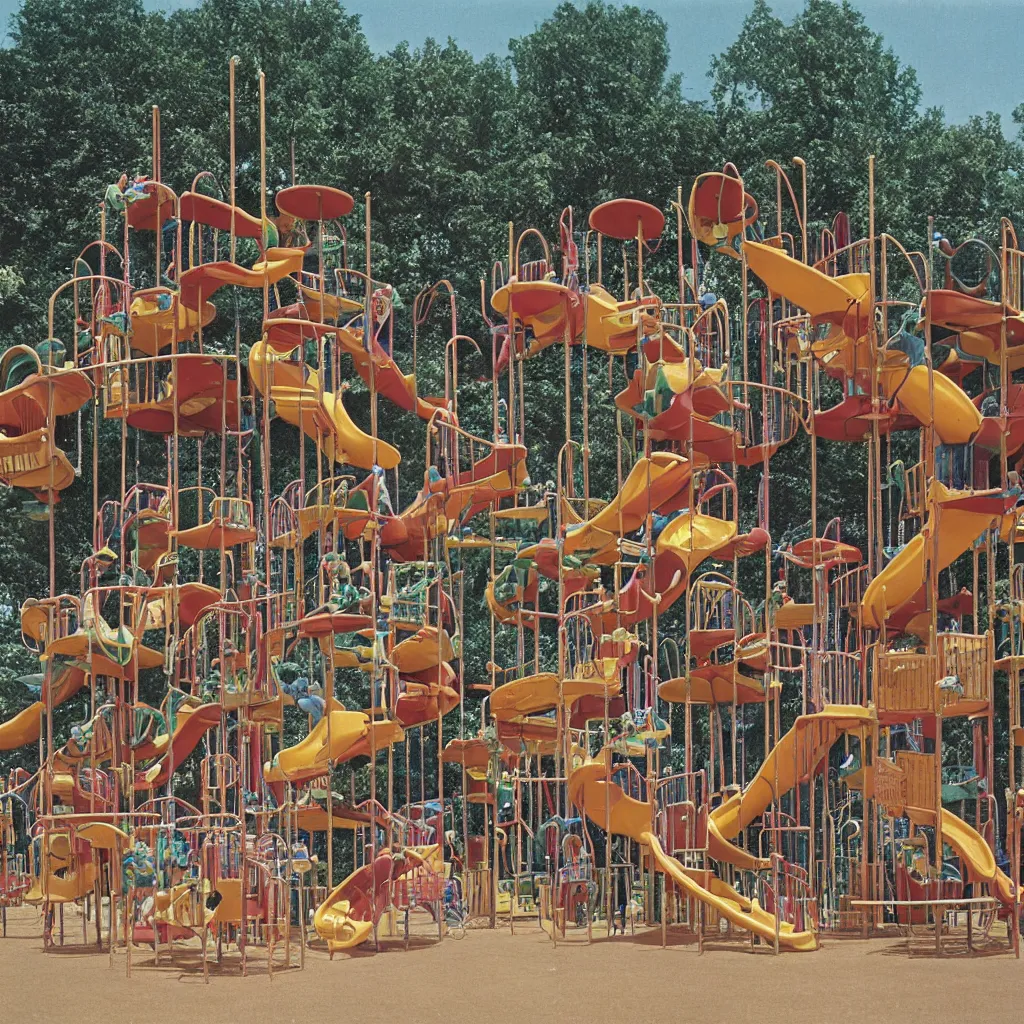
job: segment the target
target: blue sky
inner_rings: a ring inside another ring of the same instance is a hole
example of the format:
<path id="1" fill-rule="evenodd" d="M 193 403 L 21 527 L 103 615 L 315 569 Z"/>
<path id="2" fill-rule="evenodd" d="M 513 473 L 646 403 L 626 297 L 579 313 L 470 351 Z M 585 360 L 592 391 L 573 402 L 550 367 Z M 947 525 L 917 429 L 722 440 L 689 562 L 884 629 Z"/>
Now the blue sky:
<path id="1" fill-rule="evenodd" d="M 871 27 L 880 32 L 902 61 L 916 68 L 926 104 L 944 106 L 950 120 L 960 121 L 991 109 L 1008 120 L 1014 107 L 1024 101 L 1024 84 L 1019 73 L 1024 53 L 1024 0 L 852 0 Z M 416 44 L 429 35 L 441 38 L 451 35 L 475 54 L 506 53 L 507 39 L 528 32 L 557 6 L 552 0 L 460 0 L 390 0 L 384 4 L 354 0 L 346 8 L 361 15 L 364 30 L 372 47 L 386 50 L 405 38 Z M 684 93 L 691 98 L 705 98 L 710 90 L 707 75 L 710 58 L 727 47 L 738 34 L 753 0 L 632 0 L 639 6 L 654 9 L 668 24 L 674 71 L 684 74 Z M 803 8 L 803 0 L 769 0 L 775 13 L 788 20 Z"/>
<path id="2" fill-rule="evenodd" d="M 918 72 L 926 105 L 944 106 L 949 119 L 957 122 L 992 109 L 1008 122 L 1013 108 L 1024 101 L 1024 84 L 1020 72 L 1024 51 L 1024 0 L 853 0 L 871 27 L 882 33 L 888 45 Z M 508 39 L 528 32 L 554 9 L 556 0 L 352 0 L 343 6 L 360 16 L 369 42 L 376 50 L 388 50 L 404 39 L 416 46 L 429 36 L 444 40 L 449 34 L 479 57 L 490 52 L 506 54 Z M 638 5 L 656 10 L 668 23 L 674 71 L 682 72 L 685 95 L 694 99 L 708 96 L 708 60 L 735 39 L 752 0 L 634 0 Z M 801 9 L 803 0 L 776 0 L 771 4 L 778 15 L 789 18 Z M 2 24 L 18 6 L 16 0 L 0 0 Z M 182 6 L 181 0 L 145 0 L 153 8 Z"/>

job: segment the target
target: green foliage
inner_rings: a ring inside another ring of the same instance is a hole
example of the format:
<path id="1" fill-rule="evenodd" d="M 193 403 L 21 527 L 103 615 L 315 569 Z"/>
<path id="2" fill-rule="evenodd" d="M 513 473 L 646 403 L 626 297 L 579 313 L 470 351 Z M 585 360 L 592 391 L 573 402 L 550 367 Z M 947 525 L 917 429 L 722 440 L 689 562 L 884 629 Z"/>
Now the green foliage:
<path id="1" fill-rule="evenodd" d="M 572 204 L 583 214 L 595 203 L 626 194 L 663 205 L 681 181 L 719 159 L 711 120 L 703 106 L 682 99 L 680 75 L 668 76 L 669 53 L 664 20 L 637 7 L 591 2 L 581 8 L 565 2 L 531 34 L 510 42 L 525 138 L 546 156 L 546 190 L 515 218 L 541 222 L 555 209 Z"/>
<path id="2" fill-rule="evenodd" d="M 876 226 L 921 249 L 930 213 L 951 238 L 995 229 L 998 215 L 1011 216 L 1021 209 L 1021 148 L 1003 135 L 998 115 L 979 116 L 962 125 L 946 125 L 941 109 L 921 110 L 922 94 L 914 69 L 905 66 L 850 2 L 808 0 L 803 11 L 788 24 L 773 14 L 766 0 L 756 0 L 737 41 L 713 62 L 712 103 L 723 155 L 743 170 L 748 189 L 765 201 L 774 195 L 774 175 L 762 167 L 766 158 L 785 164 L 795 155 L 808 161 L 809 222 L 827 222 L 841 209 L 852 216 L 855 238 L 867 233 L 867 163 L 872 153 L 877 158 Z"/>

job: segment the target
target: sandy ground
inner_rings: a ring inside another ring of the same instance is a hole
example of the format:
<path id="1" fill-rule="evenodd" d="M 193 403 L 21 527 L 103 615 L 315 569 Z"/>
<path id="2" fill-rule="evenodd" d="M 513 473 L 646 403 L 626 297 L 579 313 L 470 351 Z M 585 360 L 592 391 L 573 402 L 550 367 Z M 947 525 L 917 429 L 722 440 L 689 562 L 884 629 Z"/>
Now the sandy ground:
<path id="1" fill-rule="evenodd" d="M 202 1024 L 316 1022 L 490 1024 L 494 1022 L 581 1024 L 638 1022 L 788 1022 L 901 1022 L 1020 1021 L 1024 964 L 1006 952 L 1005 940 L 968 959 L 963 943 L 951 937 L 944 957 L 936 958 L 932 939 L 915 940 L 909 953 L 905 940 L 827 939 L 818 953 L 781 955 L 737 943 L 709 943 L 701 957 L 692 941 L 680 935 L 663 950 L 659 932 L 553 946 L 537 926 L 517 925 L 516 933 L 472 929 L 461 941 L 418 938 L 407 952 L 399 945 L 329 961 L 325 953 L 308 950 L 305 970 L 278 971 L 269 979 L 263 961 L 253 961 L 249 978 L 239 978 L 237 953 L 231 951 L 204 986 L 196 949 L 177 950 L 174 963 L 153 967 L 152 950 L 136 948 L 132 978 L 126 978 L 123 950 L 110 969 L 107 954 L 69 943 L 81 941 L 81 916 L 69 909 L 66 924 L 68 946 L 44 955 L 38 911 L 26 907 L 9 911 L 8 937 L 0 940 L 0 1021 L 72 1021 L 76 1024 L 143 1024 L 187 1021 Z"/>

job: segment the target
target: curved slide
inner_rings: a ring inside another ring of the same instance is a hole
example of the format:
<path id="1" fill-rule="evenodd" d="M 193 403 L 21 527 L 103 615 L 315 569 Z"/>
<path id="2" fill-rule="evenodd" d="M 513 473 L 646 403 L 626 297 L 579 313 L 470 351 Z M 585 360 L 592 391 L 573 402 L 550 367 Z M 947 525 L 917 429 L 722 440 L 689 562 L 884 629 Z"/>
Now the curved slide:
<path id="1" fill-rule="evenodd" d="M 494 690 L 491 696 L 491 713 L 498 722 L 517 721 L 524 717 L 548 712 L 560 706 L 570 707 L 584 697 L 594 697 L 603 700 L 617 696 L 621 692 L 617 659 L 608 658 L 599 663 L 588 663 L 589 674 L 563 680 L 560 688 L 558 674 L 545 672 L 530 675 L 505 683 Z"/>
<path id="2" fill-rule="evenodd" d="M 666 853 L 657 838 L 649 832 L 643 834 L 640 840 L 649 846 L 657 864 L 676 884 L 690 895 L 702 901 L 738 927 L 753 932 L 771 943 L 775 941 L 775 916 L 761 907 L 756 899 L 749 900 L 716 876 L 707 874 L 707 888 L 699 882 L 677 860 Z M 817 935 L 812 931 L 796 931 L 788 923 L 780 922 L 779 947 L 802 952 L 809 952 L 818 949 Z"/>
<path id="3" fill-rule="evenodd" d="M 942 810 L 942 833 L 944 841 L 953 848 L 967 868 L 969 880 L 974 883 L 987 883 L 993 896 L 1004 906 L 1014 906 L 1013 882 L 997 865 L 993 852 L 983 837 L 970 825 L 948 810 Z M 916 825 L 934 825 L 934 810 L 907 807 L 905 812 Z"/>
<path id="4" fill-rule="evenodd" d="M 41 701 L 37 701 L 0 725 L 0 751 L 13 750 L 35 742 L 39 739 L 41 728 L 41 718 L 45 713 L 45 704 Z"/>
<path id="5" fill-rule="evenodd" d="M 882 389 L 889 396 L 895 395 L 901 405 L 922 424 L 934 423 L 936 433 L 943 444 L 967 444 L 982 426 L 982 414 L 962 389 L 950 378 L 939 372 L 929 373 L 928 366 L 920 365 L 909 368 L 905 364 L 894 367 L 883 367 L 881 374 Z M 934 396 L 934 418 L 933 413 L 933 399 L 929 392 L 929 376 L 931 377 Z"/>
<path id="6" fill-rule="evenodd" d="M 160 756 L 150 767 L 136 773 L 134 784 L 136 791 L 146 791 L 165 785 L 171 775 L 192 752 L 206 732 L 220 723 L 221 707 L 219 703 L 211 703 L 193 707 L 184 706 L 178 710 L 178 718 L 172 735 L 160 737 L 157 742 Z"/>
<path id="7" fill-rule="evenodd" d="M 791 257 L 783 250 L 774 246 L 747 240 L 742 247 L 749 267 L 774 294 L 785 298 L 807 312 L 811 317 L 828 321 L 842 327 L 852 313 L 856 321 L 866 323 L 871 304 L 869 274 L 857 273 L 832 277 Z"/>
<path id="8" fill-rule="evenodd" d="M 606 781 L 607 767 L 602 755 L 570 773 L 569 799 L 600 827 L 609 828 L 611 832 L 625 835 L 650 848 L 657 866 L 685 891 L 740 928 L 754 933 L 768 941 L 775 942 L 775 918 L 758 905 L 757 900 L 749 901 L 725 882 L 705 872 L 689 871 L 663 849 L 657 837 L 651 832 L 652 810 L 649 804 L 630 797 L 616 784 Z M 796 932 L 787 922 L 780 925 L 779 944 L 783 948 L 799 951 L 810 951 L 817 948 L 817 936 L 811 931 Z"/>
<path id="9" fill-rule="evenodd" d="M 179 302 L 188 309 L 196 311 L 223 285 L 233 285 L 248 288 L 262 288 L 266 284 L 272 285 L 293 273 L 301 270 L 305 251 L 301 248 L 271 247 L 266 250 L 264 259 L 254 264 L 251 269 L 228 261 L 219 261 L 197 265 L 183 272 L 180 281 Z"/>
<path id="10" fill-rule="evenodd" d="M 864 338 L 869 327 L 871 306 L 868 274 L 851 274 L 832 277 L 789 256 L 785 251 L 770 245 L 746 240 L 742 246 L 749 266 L 773 293 L 781 296 L 803 309 L 814 319 L 831 322 L 848 336 L 840 344 L 847 345 Z M 948 444 L 968 443 L 981 425 L 981 415 L 964 391 L 952 380 L 941 373 L 932 372 L 924 365 L 910 367 L 908 356 L 889 349 L 881 374 L 881 388 L 888 397 L 895 398 L 922 424 L 933 424 L 941 442 Z"/>
<path id="11" fill-rule="evenodd" d="M 730 843 L 772 804 L 776 795 L 781 796 L 811 774 L 841 735 L 870 727 L 872 720 L 872 710 L 858 705 L 828 705 L 821 712 L 800 716 L 791 728 L 771 750 L 753 779 L 742 792 L 734 795 L 714 810 L 709 817 L 709 852 L 714 859 L 748 867 L 751 856 Z"/>
<path id="12" fill-rule="evenodd" d="M 367 347 L 364 340 L 364 333 L 360 328 L 338 327 L 337 336 L 344 349 L 352 358 L 356 371 L 369 388 L 372 376 L 374 386 L 379 393 L 404 410 L 416 413 L 420 418 L 429 420 L 438 407 L 418 396 L 415 373 L 403 374 L 393 359 L 376 338 L 372 338 L 372 353 Z"/>
<path id="13" fill-rule="evenodd" d="M 651 456 L 638 459 L 623 482 L 620 492 L 599 512 L 588 520 L 567 529 L 564 544 L 564 554 L 601 550 L 617 537 L 633 532 L 643 526 L 648 515 L 659 511 L 688 487 L 692 466 L 683 456 L 667 452 L 654 452 Z"/>
<path id="14" fill-rule="evenodd" d="M 944 569 L 969 548 L 978 537 L 1006 512 L 1006 503 L 1013 500 L 998 493 L 968 493 L 951 491 L 937 481 L 932 481 L 928 494 L 929 516 L 925 528 L 908 543 L 873 580 L 865 591 L 861 606 L 863 626 L 881 630 L 888 615 L 912 599 L 925 583 L 927 553 L 925 544 L 931 544 L 937 523 L 936 572 Z"/>
<path id="15" fill-rule="evenodd" d="M 317 723 L 305 738 L 292 746 L 282 749 L 277 756 L 276 763 L 264 765 L 264 777 L 269 782 L 292 781 L 327 773 L 330 761 L 337 762 L 344 759 L 346 753 L 367 734 L 369 726 L 368 716 L 360 711 L 348 711 L 335 707 Z"/>
<path id="16" fill-rule="evenodd" d="M 337 462 L 347 462 L 362 469 L 372 469 L 375 463 L 387 470 L 397 467 L 401 457 L 397 449 L 379 438 L 376 442 L 353 422 L 344 406 L 341 393 L 321 392 L 318 372 L 308 367 L 300 360 L 282 357 L 264 340 L 254 345 L 249 354 L 248 367 L 254 386 L 273 400 L 277 414 L 285 421 L 299 427 L 311 438 L 325 437 L 327 454 Z"/>
<path id="17" fill-rule="evenodd" d="M 264 765 L 264 778 L 268 783 L 295 782 L 326 774 L 331 764 L 340 764 L 358 756 L 370 756 L 371 750 L 381 751 L 402 739 L 404 732 L 399 724 L 389 719 L 372 719 L 362 711 L 346 711 L 337 701 L 333 701 L 329 714 L 325 714 L 304 739 L 280 751 L 275 760 Z"/>
<path id="18" fill-rule="evenodd" d="M 372 863 L 359 868 L 343 880 L 317 909 L 314 916 L 314 927 L 319 937 L 326 941 L 331 957 L 336 951 L 354 948 L 367 940 L 384 910 L 391 902 L 391 884 L 416 867 L 427 865 L 439 871 L 440 846 L 436 845 L 425 847 L 410 847 L 397 854 L 383 849 Z"/>
<path id="19" fill-rule="evenodd" d="M 45 712 L 45 703 L 41 699 L 0 725 L 0 751 L 13 750 L 38 741 L 41 730 L 41 717 Z M 76 693 L 85 685 L 87 674 L 81 664 L 74 662 L 62 662 L 56 661 L 54 669 L 55 675 L 51 682 L 50 698 L 53 707 L 57 707 Z"/>
<path id="20" fill-rule="evenodd" d="M 662 614 L 685 592 L 691 572 L 705 560 L 733 543 L 737 538 L 737 523 L 700 513 L 684 512 L 673 519 L 663 528 L 656 541 L 652 565 L 640 564 L 620 590 L 617 609 L 612 599 L 597 606 L 592 614 L 592 622 L 604 633 L 610 633 L 620 625 L 628 628 L 653 616 L 655 610 L 652 595 L 662 595 L 658 609 Z"/>

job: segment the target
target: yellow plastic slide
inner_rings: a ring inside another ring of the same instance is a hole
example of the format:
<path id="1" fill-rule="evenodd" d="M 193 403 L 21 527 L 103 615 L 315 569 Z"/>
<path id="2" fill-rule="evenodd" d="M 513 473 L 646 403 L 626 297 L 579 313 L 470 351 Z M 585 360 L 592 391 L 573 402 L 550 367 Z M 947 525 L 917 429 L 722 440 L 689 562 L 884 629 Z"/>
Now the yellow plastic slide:
<path id="1" fill-rule="evenodd" d="M 407 872 L 425 864 L 439 873 L 443 872 L 440 857 L 440 847 L 435 844 L 427 847 L 407 847 L 398 855 L 385 851 L 379 853 L 376 862 L 365 865 L 350 874 L 331 892 L 314 913 L 314 927 L 319 937 L 327 943 L 329 953 L 354 948 L 367 940 L 372 932 L 375 917 L 379 918 L 381 909 L 389 902 L 388 886 Z"/>
<path id="2" fill-rule="evenodd" d="M 656 557 L 668 554 L 674 555 L 684 562 L 688 574 L 707 558 L 733 541 L 737 534 L 737 523 L 701 513 L 686 513 L 675 518 L 664 527 L 656 543 Z"/>
<path id="3" fill-rule="evenodd" d="M 616 537 L 633 532 L 642 526 L 647 516 L 686 487 L 690 476 L 690 464 L 684 457 L 668 452 L 655 452 L 648 458 L 643 456 L 636 462 L 623 482 L 620 492 L 598 513 L 590 519 L 567 531 L 564 544 L 564 554 L 602 549 Z"/>
<path id="4" fill-rule="evenodd" d="M 946 444 L 964 444 L 969 442 L 981 426 L 982 418 L 980 411 L 957 383 L 943 373 L 932 371 L 925 365 L 910 366 L 910 359 L 905 352 L 890 348 L 885 351 L 879 379 L 881 393 L 885 397 L 898 400 L 900 407 L 924 425 L 933 425 L 939 440 Z M 814 343 L 812 350 L 833 368 L 842 368 L 846 375 L 867 391 L 870 385 L 869 369 L 875 362 L 874 351 L 866 336 L 855 340 L 834 328 L 826 340 Z M 934 400 L 929 393 L 929 376 L 933 382 Z"/>
<path id="5" fill-rule="evenodd" d="M 0 725 L 0 750 L 13 750 L 37 741 L 39 737 L 41 728 L 41 717 L 45 712 L 45 703 L 37 701 L 7 721 Z"/>
<path id="6" fill-rule="evenodd" d="M 570 802 L 583 811 L 594 823 L 612 833 L 626 835 L 639 841 L 639 836 L 650 831 L 653 824 L 653 813 L 650 804 L 627 795 L 619 785 L 607 779 L 610 752 L 607 747 L 595 758 L 586 762 L 572 770 L 569 778 L 568 791 Z"/>
<path id="7" fill-rule="evenodd" d="M 702 886 L 682 864 L 665 852 L 657 838 L 649 832 L 642 834 L 639 841 L 649 846 L 659 868 L 686 892 L 710 906 L 729 921 L 741 928 L 755 933 L 769 942 L 775 942 L 775 917 L 760 906 L 757 900 L 749 900 L 722 880 L 711 874 L 704 875 L 709 887 Z M 819 945 L 814 931 L 794 931 L 793 926 L 785 922 L 780 922 L 779 947 L 804 952 L 815 951 Z"/>
<path id="8" fill-rule="evenodd" d="M 370 755 L 371 749 L 381 751 L 402 739 L 404 732 L 398 723 L 388 719 L 372 720 L 362 711 L 347 711 L 335 700 L 331 711 L 322 718 L 307 736 L 298 743 L 280 751 L 275 762 L 264 764 L 264 776 L 267 782 L 298 781 L 324 774 L 329 770 L 329 762 L 340 763 L 360 754 Z"/>
<path id="9" fill-rule="evenodd" d="M 596 824 L 614 833 L 626 835 L 650 849 L 658 868 L 667 874 L 686 891 L 738 927 L 752 932 L 769 941 L 775 941 L 775 919 L 754 901 L 749 901 L 721 880 L 705 873 L 690 873 L 677 861 L 665 852 L 651 829 L 653 815 L 650 804 L 630 797 L 616 784 L 606 780 L 608 748 L 596 760 L 586 763 L 572 772 L 569 781 L 569 799 Z M 808 951 L 817 948 L 817 938 L 811 931 L 796 932 L 791 925 L 783 922 L 780 926 L 780 947 L 797 951 Z M 708 884 L 703 886 L 692 874 L 700 874 Z"/>
<path id="10" fill-rule="evenodd" d="M 375 463 L 386 469 L 394 469 L 402 459 L 398 450 L 379 438 L 375 446 L 372 436 L 364 432 L 352 421 L 345 408 L 340 393 L 320 392 L 318 373 L 298 360 L 286 358 L 276 352 L 263 340 L 252 346 L 247 365 L 254 385 L 263 394 L 268 389 L 278 415 L 287 422 L 300 427 L 310 438 L 324 437 L 327 455 L 338 462 L 346 462 L 364 469 L 372 469 Z"/>
<path id="11" fill-rule="evenodd" d="M 277 782 L 306 777 L 327 772 L 329 761 L 339 761 L 347 751 L 366 735 L 369 727 L 369 717 L 361 711 L 349 711 L 336 707 L 323 717 L 304 739 L 292 746 L 282 749 L 278 755 L 275 764 L 265 764 L 264 777 L 269 782 Z"/>
<path id="12" fill-rule="evenodd" d="M 967 493 L 952 491 L 933 479 L 927 495 L 929 514 L 924 529 L 909 542 L 872 581 L 865 592 L 862 602 L 862 623 L 867 627 L 881 629 L 888 614 L 899 608 L 913 597 L 925 583 L 927 546 L 931 547 L 938 515 L 938 538 L 935 547 L 937 554 L 935 571 L 945 569 L 971 545 L 997 518 L 989 508 L 975 511 L 970 508 L 950 507 L 953 503 L 966 500 Z"/>
<path id="13" fill-rule="evenodd" d="M 734 854 L 740 854 L 744 861 L 750 856 L 730 843 L 771 805 L 776 795 L 781 796 L 812 772 L 841 734 L 868 728 L 872 721 L 871 709 L 857 705 L 828 705 L 821 712 L 801 716 L 768 754 L 754 778 L 743 791 L 728 799 L 712 812 L 709 819 L 709 852 L 716 860 L 737 863 Z"/>
<path id="14" fill-rule="evenodd" d="M 992 895 L 1005 905 L 1014 905 L 1013 882 L 997 865 L 992 851 L 985 839 L 970 825 L 947 810 L 942 810 L 942 833 L 944 841 L 953 848 L 968 869 L 968 877 L 971 882 L 988 884 Z M 934 825 L 934 810 L 908 807 L 905 812 L 916 825 Z"/>
<path id="15" fill-rule="evenodd" d="M 828 321 L 855 333 L 866 334 L 870 304 L 870 280 L 868 274 L 852 274 L 832 277 L 791 257 L 782 250 L 769 245 L 748 241 L 742 246 L 749 265 L 774 294 L 783 296 L 815 318 Z M 909 367 L 909 360 L 903 352 L 887 351 L 880 382 L 883 392 L 890 398 L 896 396 L 907 411 L 924 425 L 933 423 L 932 402 L 929 391 L 929 374 L 933 380 L 934 406 L 934 425 L 941 442 L 948 444 L 966 444 L 981 426 L 981 414 L 963 390 L 952 380 L 940 373 L 931 372 L 925 365 Z M 847 337 L 846 344 L 854 342 L 854 337 Z"/>
<path id="16" fill-rule="evenodd" d="M 547 712 L 559 706 L 559 679 L 557 673 L 538 673 L 500 685 L 491 696 L 491 711 L 497 721 L 515 721 L 525 716 Z M 567 707 L 586 696 L 609 698 L 617 696 L 621 690 L 616 658 L 608 658 L 599 663 L 590 663 L 578 678 L 567 678 L 562 681 L 561 705 Z"/>
<path id="17" fill-rule="evenodd" d="M 840 325 L 851 311 L 863 318 L 870 307 L 870 278 L 868 274 L 851 274 L 832 277 L 791 257 L 783 250 L 767 244 L 745 241 L 742 247 L 749 267 L 775 295 L 781 296 L 804 310 L 812 317 L 825 319 Z"/>
<path id="18" fill-rule="evenodd" d="M 934 426 L 939 439 L 945 444 L 967 444 L 980 427 L 982 420 L 981 413 L 963 390 L 952 380 L 941 373 L 932 372 L 934 398 Z M 900 404 L 921 423 L 927 425 L 932 423 L 932 400 L 929 394 L 929 368 L 920 364 L 911 368 L 908 374 L 905 366 L 893 369 L 883 368 L 881 375 L 881 388 L 889 396 L 898 388 L 896 394 Z M 905 374 L 906 379 L 898 383 Z"/>

